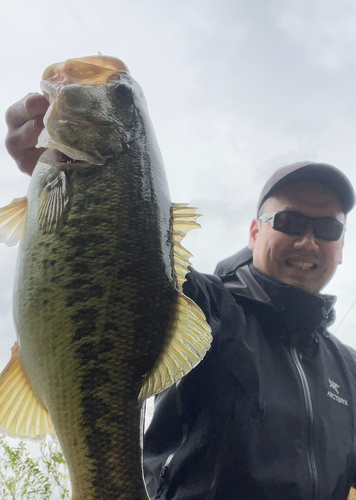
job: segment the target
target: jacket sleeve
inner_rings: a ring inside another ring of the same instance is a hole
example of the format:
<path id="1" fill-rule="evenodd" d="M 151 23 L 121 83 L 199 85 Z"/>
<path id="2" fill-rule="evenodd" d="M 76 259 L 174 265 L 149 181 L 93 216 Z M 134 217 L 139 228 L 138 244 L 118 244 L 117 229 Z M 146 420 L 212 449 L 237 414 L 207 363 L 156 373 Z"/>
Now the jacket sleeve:
<path id="1" fill-rule="evenodd" d="M 221 280 L 221 278 L 215 275 L 201 274 L 190 267 L 189 272 L 186 277 L 187 279 L 183 286 L 183 292 L 197 304 L 201 308 L 205 315 L 206 319 L 212 330 L 212 335 L 215 336 L 219 329 L 220 323 L 220 315 L 223 298 L 228 294 Z"/>
<path id="2" fill-rule="evenodd" d="M 144 436 L 144 468 L 146 484 L 149 493 L 152 498 L 156 497 L 160 482 L 164 479 L 165 465 L 169 463 L 170 457 L 179 447 L 184 437 L 184 432 L 190 418 L 194 418 L 182 410 L 182 398 L 179 382 L 155 397 L 154 415 L 150 425 Z M 202 309 L 211 328 L 213 336 L 218 332 L 220 321 L 220 304 L 223 296 L 227 293 L 219 277 L 212 275 L 203 275 L 191 268 L 183 287 L 183 292 L 188 296 Z"/>

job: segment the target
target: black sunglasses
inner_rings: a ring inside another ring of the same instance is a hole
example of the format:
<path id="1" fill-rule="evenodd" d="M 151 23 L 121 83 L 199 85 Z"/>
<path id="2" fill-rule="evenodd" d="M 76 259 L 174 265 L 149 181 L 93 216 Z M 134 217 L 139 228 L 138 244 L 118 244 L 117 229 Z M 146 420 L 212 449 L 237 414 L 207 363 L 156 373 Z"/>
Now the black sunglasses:
<path id="1" fill-rule="evenodd" d="M 314 236 L 319 239 L 329 241 L 336 241 L 340 239 L 346 229 L 345 225 L 336 219 L 331 217 L 310 217 L 295 211 L 286 211 L 288 210 L 261 215 L 257 218 L 263 222 L 269 222 L 272 228 L 283 233 L 291 235 L 300 236 L 305 234 L 309 227 L 312 227 Z"/>

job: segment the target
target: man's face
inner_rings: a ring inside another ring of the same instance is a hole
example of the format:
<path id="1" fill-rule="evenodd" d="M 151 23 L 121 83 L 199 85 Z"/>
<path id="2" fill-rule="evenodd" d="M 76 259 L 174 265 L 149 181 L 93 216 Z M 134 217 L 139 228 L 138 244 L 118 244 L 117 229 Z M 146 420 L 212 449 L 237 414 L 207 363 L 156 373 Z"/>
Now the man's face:
<path id="1" fill-rule="evenodd" d="M 339 241 L 326 241 L 314 237 L 311 226 L 303 236 L 295 236 L 282 233 L 272 228 L 269 223 L 254 219 L 251 226 L 249 247 L 253 252 L 253 262 L 256 268 L 269 275 L 283 282 L 300 288 L 310 293 L 316 294 L 320 292 L 331 279 L 342 260 L 343 235 Z M 311 217 L 319 217 L 326 216 L 333 217 L 344 223 L 345 217 L 338 198 L 328 187 L 313 181 L 299 181 L 281 188 L 273 197 L 267 199 L 263 207 L 263 213 L 271 213 L 284 210 L 293 210 Z"/>

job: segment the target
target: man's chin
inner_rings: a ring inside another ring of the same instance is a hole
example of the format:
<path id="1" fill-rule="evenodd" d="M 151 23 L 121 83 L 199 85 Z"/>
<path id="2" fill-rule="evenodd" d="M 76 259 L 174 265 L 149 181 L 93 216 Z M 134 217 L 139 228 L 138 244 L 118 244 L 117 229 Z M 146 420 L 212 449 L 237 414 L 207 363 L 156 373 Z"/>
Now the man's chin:
<path id="1" fill-rule="evenodd" d="M 322 288 L 318 282 L 315 276 L 303 276 L 305 277 L 287 275 L 281 278 L 277 278 L 281 281 L 287 284 L 303 290 L 311 294 L 315 294 L 315 295 L 319 294 Z"/>
<path id="2" fill-rule="evenodd" d="M 331 276 L 327 280 L 322 271 L 323 270 L 319 267 L 307 269 L 297 269 L 289 266 L 284 262 L 278 265 L 265 270 L 259 268 L 261 271 L 283 283 L 290 285 L 303 290 L 311 294 L 318 295 L 330 280 Z"/>
<path id="3" fill-rule="evenodd" d="M 294 286 L 312 294 L 317 294 L 321 291 L 320 281 L 319 270 L 316 265 L 305 267 L 299 267 L 291 266 L 288 261 L 283 264 L 283 269 L 280 280 L 285 283 Z"/>

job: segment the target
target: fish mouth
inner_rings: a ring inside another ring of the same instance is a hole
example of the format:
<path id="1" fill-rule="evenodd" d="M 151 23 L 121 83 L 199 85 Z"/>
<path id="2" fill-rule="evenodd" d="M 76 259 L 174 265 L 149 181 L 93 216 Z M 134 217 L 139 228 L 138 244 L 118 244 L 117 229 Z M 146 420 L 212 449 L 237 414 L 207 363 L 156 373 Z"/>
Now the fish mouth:
<path id="1" fill-rule="evenodd" d="M 49 164 L 58 168 L 69 167 L 81 167 L 100 166 L 104 166 L 106 163 L 106 159 L 99 164 L 98 162 L 94 163 L 92 161 L 88 161 L 88 159 L 80 159 L 74 158 L 66 153 L 65 153 L 59 149 L 53 148 L 47 148 L 41 157 L 42 162 Z"/>
<path id="2" fill-rule="evenodd" d="M 106 162 L 108 157 L 101 154 L 92 147 L 78 149 L 67 144 L 62 140 L 58 140 L 58 138 L 51 135 L 45 127 L 41 133 L 36 146 L 38 148 L 44 148 L 52 152 L 49 157 L 52 162 L 64 163 L 74 165 L 92 165 L 103 166 Z"/>
<path id="3" fill-rule="evenodd" d="M 81 164 L 88 163 L 81 160 L 74 159 L 70 157 L 61 151 L 59 150 L 55 150 L 55 160 L 59 163 L 74 164 L 72 165 Z"/>
<path id="4" fill-rule="evenodd" d="M 107 158 L 94 158 L 88 155 L 79 153 L 79 154 L 74 156 L 68 154 L 59 149 L 53 149 L 53 154 L 52 158 L 56 163 L 65 164 L 69 166 L 94 166 L 92 165 L 99 166 L 103 166 L 107 163 Z"/>

